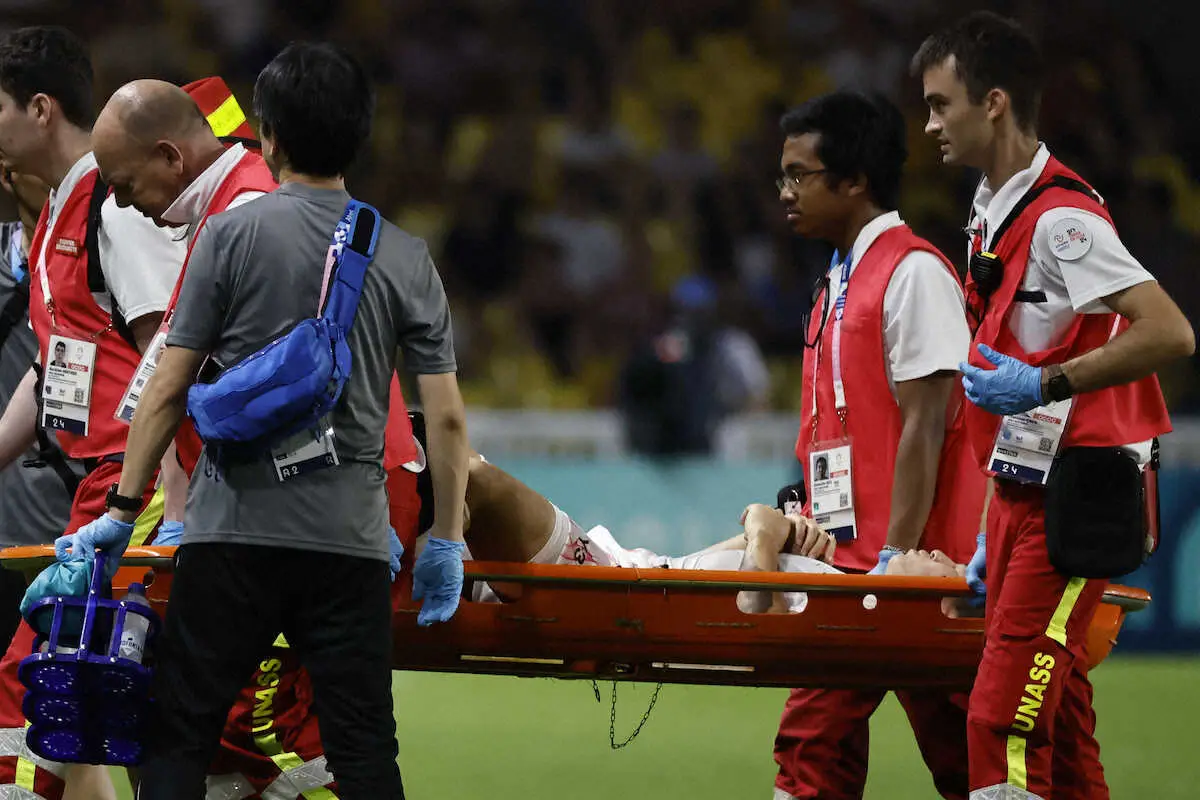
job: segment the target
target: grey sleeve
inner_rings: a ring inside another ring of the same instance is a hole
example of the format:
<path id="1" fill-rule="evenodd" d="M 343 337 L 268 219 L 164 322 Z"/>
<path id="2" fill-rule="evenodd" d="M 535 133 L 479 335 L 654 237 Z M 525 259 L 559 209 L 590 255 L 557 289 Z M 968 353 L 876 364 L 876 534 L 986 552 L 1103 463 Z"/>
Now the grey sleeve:
<path id="1" fill-rule="evenodd" d="M 210 219 L 198 235 L 186 264 L 186 271 L 166 342 L 170 346 L 178 346 L 209 353 L 216 349 L 222 332 L 224 318 L 229 307 L 231 287 L 228 247 L 223 244 L 225 227 L 222 220 Z"/>
<path id="2" fill-rule="evenodd" d="M 413 265 L 404 271 L 405 278 L 400 288 L 400 313 L 396 316 L 398 344 L 403 353 L 406 370 L 418 374 L 438 374 L 455 372 L 457 368 L 454 352 L 450 311 L 442 282 L 425 243 L 421 242 L 415 256 Z"/>

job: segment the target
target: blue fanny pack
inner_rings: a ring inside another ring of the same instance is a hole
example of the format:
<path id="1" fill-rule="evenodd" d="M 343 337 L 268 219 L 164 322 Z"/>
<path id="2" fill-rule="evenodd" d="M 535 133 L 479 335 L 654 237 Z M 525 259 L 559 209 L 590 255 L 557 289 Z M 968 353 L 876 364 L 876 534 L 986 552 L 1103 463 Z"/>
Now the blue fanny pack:
<path id="1" fill-rule="evenodd" d="M 351 372 L 352 358 L 347 339 L 357 311 L 366 269 L 374 255 L 381 226 L 378 212 L 370 205 L 351 199 L 333 234 L 330 252 L 333 261 L 333 283 L 319 317 L 302 320 L 295 328 L 223 372 L 211 383 L 194 384 L 188 391 L 187 411 L 200 438 L 209 446 L 270 446 L 296 432 L 313 426 L 336 407 Z"/>

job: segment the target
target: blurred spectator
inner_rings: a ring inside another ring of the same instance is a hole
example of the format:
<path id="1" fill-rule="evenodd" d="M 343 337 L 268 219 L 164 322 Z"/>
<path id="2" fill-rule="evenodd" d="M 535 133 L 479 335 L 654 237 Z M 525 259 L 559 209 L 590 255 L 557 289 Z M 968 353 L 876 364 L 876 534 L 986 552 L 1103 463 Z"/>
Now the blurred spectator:
<path id="1" fill-rule="evenodd" d="M 681 280 L 672 291 L 672 324 L 636 348 L 622 371 L 620 399 L 627 426 L 627 442 L 632 451 L 657 458 L 711 453 L 713 436 L 720 421 L 730 414 L 763 408 L 769 391 L 768 372 L 756 342 L 745 332 L 721 323 L 716 313 L 718 297 L 715 285 L 707 278 L 691 277 Z"/>

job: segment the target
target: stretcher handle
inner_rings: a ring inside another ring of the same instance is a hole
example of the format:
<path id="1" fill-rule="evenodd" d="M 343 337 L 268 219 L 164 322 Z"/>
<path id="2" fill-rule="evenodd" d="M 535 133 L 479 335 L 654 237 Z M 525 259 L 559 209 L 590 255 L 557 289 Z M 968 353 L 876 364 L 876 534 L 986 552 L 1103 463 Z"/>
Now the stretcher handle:
<path id="1" fill-rule="evenodd" d="M 466 578 L 492 582 L 570 585 L 585 588 L 601 585 L 632 588 L 686 588 L 731 591 L 794 591 L 816 593 L 864 594 L 871 593 L 917 595 L 944 597 L 965 596 L 971 594 L 964 580 L 957 578 L 831 574 L 769 573 L 761 572 L 627 568 L 589 566 L 582 575 L 579 566 L 472 561 L 465 564 Z"/>
<path id="2" fill-rule="evenodd" d="M 16 571 L 24 571 L 32 568 L 40 570 L 56 560 L 54 545 L 28 545 L 0 549 L 0 567 Z M 175 546 L 139 546 L 127 548 L 121 559 L 121 566 L 142 566 L 156 568 L 166 568 L 172 565 L 175 550 Z"/>

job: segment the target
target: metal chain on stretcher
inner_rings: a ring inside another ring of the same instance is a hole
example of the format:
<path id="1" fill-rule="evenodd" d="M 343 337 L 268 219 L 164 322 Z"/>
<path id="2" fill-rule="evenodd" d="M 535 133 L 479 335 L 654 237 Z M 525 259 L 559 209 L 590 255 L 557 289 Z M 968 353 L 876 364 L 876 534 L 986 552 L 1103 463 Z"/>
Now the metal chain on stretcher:
<path id="1" fill-rule="evenodd" d="M 650 700 L 649 704 L 640 721 L 631 734 L 618 745 L 615 740 L 616 711 L 617 703 L 617 683 L 615 679 L 612 683 L 612 696 L 610 714 L 610 729 L 609 734 L 610 746 L 611 750 L 619 750 L 632 742 L 640 733 L 647 722 L 659 696 L 663 683 L 657 684 Z M 591 683 L 596 701 L 601 703 L 601 697 L 597 682 L 594 679 Z"/>

